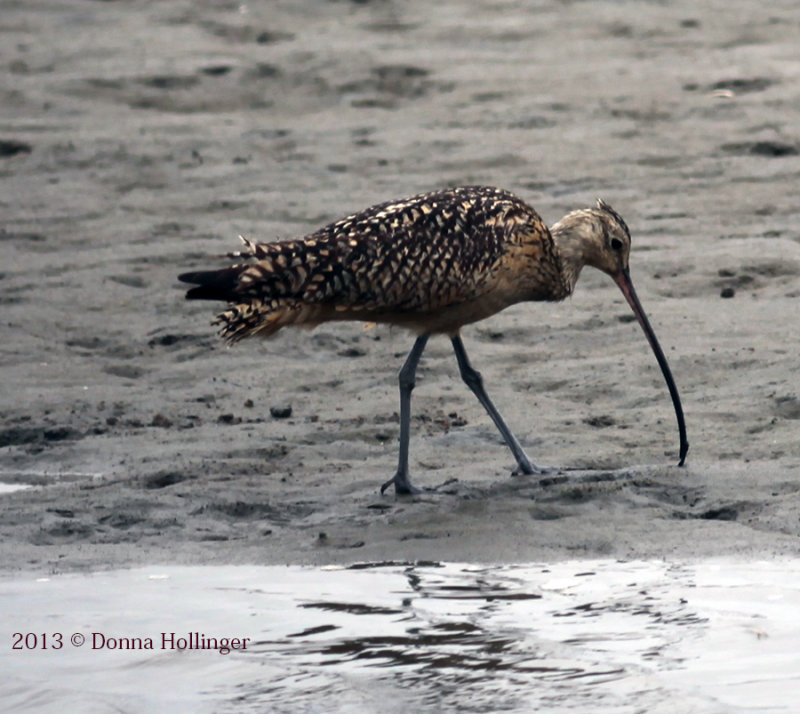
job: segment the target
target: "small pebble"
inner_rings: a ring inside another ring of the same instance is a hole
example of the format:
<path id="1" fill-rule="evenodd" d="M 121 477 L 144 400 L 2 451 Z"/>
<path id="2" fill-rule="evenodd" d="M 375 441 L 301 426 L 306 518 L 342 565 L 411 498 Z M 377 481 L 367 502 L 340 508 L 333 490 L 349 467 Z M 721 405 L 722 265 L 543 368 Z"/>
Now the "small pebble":
<path id="1" fill-rule="evenodd" d="M 151 423 L 151 426 L 157 427 L 168 428 L 172 426 L 172 421 L 167 417 L 160 413 L 158 413 L 153 416 Z"/>
<path id="2" fill-rule="evenodd" d="M 732 298 L 735 294 L 734 288 L 730 287 L 724 287 L 720 293 L 720 297 L 725 298 Z"/>
<path id="3" fill-rule="evenodd" d="M 286 418 L 290 417 L 292 413 L 292 409 L 291 405 L 275 405 L 270 407 L 270 413 L 273 418 L 280 419 Z"/>

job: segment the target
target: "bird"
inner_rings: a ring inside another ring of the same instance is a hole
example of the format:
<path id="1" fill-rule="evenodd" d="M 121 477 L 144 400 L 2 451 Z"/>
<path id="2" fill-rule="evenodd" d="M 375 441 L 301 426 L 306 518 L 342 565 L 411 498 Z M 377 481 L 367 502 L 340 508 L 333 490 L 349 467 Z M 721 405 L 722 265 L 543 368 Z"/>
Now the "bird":
<path id="1" fill-rule="evenodd" d="M 529 301 L 560 301 L 572 294 L 583 267 L 590 266 L 608 274 L 618 285 L 646 336 L 667 383 L 679 428 L 679 467 L 684 465 L 689 446 L 681 401 L 669 365 L 633 287 L 629 269 L 631 236 L 624 219 L 601 198 L 591 207 L 572 211 L 549 228 L 533 207 L 509 191 L 491 186 L 457 186 L 378 204 L 348 216 L 301 238 L 262 243 L 241 237 L 244 247 L 227 255 L 238 262 L 223 268 L 182 273 L 178 280 L 193 285 L 184 296 L 190 300 L 215 300 L 229 303 L 214 322 L 229 345 L 251 336 L 269 337 L 288 325 L 311 328 L 325 322 L 350 320 L 395 325 L 409 330 L 417 337 L 398 375 L 400 396 L 400 431 L 398 465 L 395 475 L 381 486 L 381 494 L 393 485 L 396 494 L 414 494 L 422 491 L 410 482 L 409 463 L 411 396 L 419 362 L 430 336 L 443 335 L 451 340 L 461 377 L 486 410 L 517 462 L 515 473 L 534 474 L 543 472 L 531 461 L 486 392 L 481 374 L 470 363 L 460 333 L 462 327 L 489 317 L 514 304 Z"/>

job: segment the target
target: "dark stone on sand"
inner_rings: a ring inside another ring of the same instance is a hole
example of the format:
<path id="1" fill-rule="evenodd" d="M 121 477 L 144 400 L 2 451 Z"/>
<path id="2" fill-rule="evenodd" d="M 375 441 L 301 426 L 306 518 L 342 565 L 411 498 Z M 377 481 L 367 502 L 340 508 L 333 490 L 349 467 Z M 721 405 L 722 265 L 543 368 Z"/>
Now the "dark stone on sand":
<path id="1" fill-rule="evenodd" d="M 29 155 L 32 151 L 32 147 L 29 143 L 19 140 L 11 139 L 9 140 L 0 140 L 0 158 L 11 157 L 24 153 Z"/>
<path id="2" fill-rule="evenodd" d="M 12 427 L 0 431 L 0 448 L 8 446 L 12 446 L 33 443 L 39 440 L 42 433 L 41 429 L 34 427 Z"/>
<path id="3" fill-rule="evenodd" d="M 44 441 L 56 441 L 73 440 L 81 438 L 82 434 L 77 430 L 68 426 L 57 426 L 44 429 L 43 434 Z"/>
<path id="4" fill-rule="evenodd" d="M 710 509 L 700 514 L 699 518 L 710 520 L 717 520 L 734 521 L 738 518 L 739 510 L 731 506 L 725 506 L 718 508 Z"/>
<path id="5" fill-rule="evenodd" d="M 233 69 L 230 65 L 214 65 L 212 66 L 204 67 L 201 71 L 205 74 L 211 76 L 219 76 L 227 74 Z"/>
<path id="6" fill-rule="evenodd" d="M 588 417 L 583 420 L 587 425 L 599 428 L 603 428 L 612 426 L 616 423 L 613 417 L 609 415 L 599 415 Z"/>
<path id="7" fill-rule="evenodd" d="M 157 346 L 171 346 L 179 342 L 187 337 L 186 335 L 172 334 L 166 334 L 149 340 L 148 346 L 152 347 Z"/>
<path id="8" fill-rule="evenodd" d="M 162 489 L 183 481 L 190 477 L 179 472 L 162 472 L 142 478 L 142 484 L 145 489 L 152 490 Z"/>
<path id="9" fill-rule="evenodd" d="M 761 156 L 769 158 L 777 158 L 797 155 L 800 151 L 797 145 L 773 140 L 765 140 L 761 141 L 729 143 L 721 145 L 722 150 L 727 153 L 737 155 L 752 155 Z"/>
<path id="10" fill-rule="evenodd" d="M 364 356 L 368 353 L 364 349 L 357 347 L 349 347 L 341 350 L 337 353 L 338 356 L 347 357 L 359 357 Z"/>
<path id="11" fill-rule="evenodd" d="M 737 94 L 763 91 L 774 84 L 776 81 L 765 77 L 755 77 L 753 78 L 736 78 L 721 80 L 711 85 L 711 90 L 729 90 Z"/>

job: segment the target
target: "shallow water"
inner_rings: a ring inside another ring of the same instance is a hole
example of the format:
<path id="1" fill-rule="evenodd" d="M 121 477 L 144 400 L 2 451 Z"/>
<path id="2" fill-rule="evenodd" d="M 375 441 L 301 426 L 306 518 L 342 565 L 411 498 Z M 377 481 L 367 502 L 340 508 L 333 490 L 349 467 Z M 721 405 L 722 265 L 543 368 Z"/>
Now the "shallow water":
<path id="1" fill-rule="evenodd" d="M 26 489 L 33 487 L 26 484 L 17 484 L 7 483 L 0 481 L 0 494 L 4 494 Z"/>
<path id="2" fill-rule="evenodd" d="M 372 563 L 340 568 L 264 567 L 171 567 L 0 581 L 5 643 L 1 657 L 0 701 L 12 711 L 338 712 L 343 713 L 431 711 L 578 712 L 795 712 L 800 686 L 800 560 L 744 563 L 720 560 L 696 563 L 581 561 L 544 565 L 485 566 L 460 563 Z M 222 655 L 211 638 L 239 638 L 238 649 Z"/>

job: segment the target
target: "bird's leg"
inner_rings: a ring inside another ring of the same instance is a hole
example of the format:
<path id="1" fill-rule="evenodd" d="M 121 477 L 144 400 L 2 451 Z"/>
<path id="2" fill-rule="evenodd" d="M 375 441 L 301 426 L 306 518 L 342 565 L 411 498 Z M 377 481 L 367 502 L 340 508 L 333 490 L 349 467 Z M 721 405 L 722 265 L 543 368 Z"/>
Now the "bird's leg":
<path id="1" fill-rule="evenodd" d="M 430 335 L 423 335 L 418 337 L 399 373 L 400 401 L 400 440 L 398 468 L 394 477 L 382 485 L 381 494 L 393 483 L 396 494 L 407 494 L 420 493 L 420 490 L 411 484 L 408 472 L 408 457 L 410 434 L 410 415 L 411 393 L 415 385 L 415 377 L 416 369 Z"/>
<path id="2" fill-rule="evenodd" d="M 460 336 L 456 335 L 452 340 L 462 379 L 476 396 L 488 413 L 497 427 L 506 443 L 512 452 L 517 462 L 519 472 L 526 474 L 532 474 L 540 472 L 529 460 L 526 454 L 485 391 L 481 374 L 472 367 L 470 363 Z"/>

